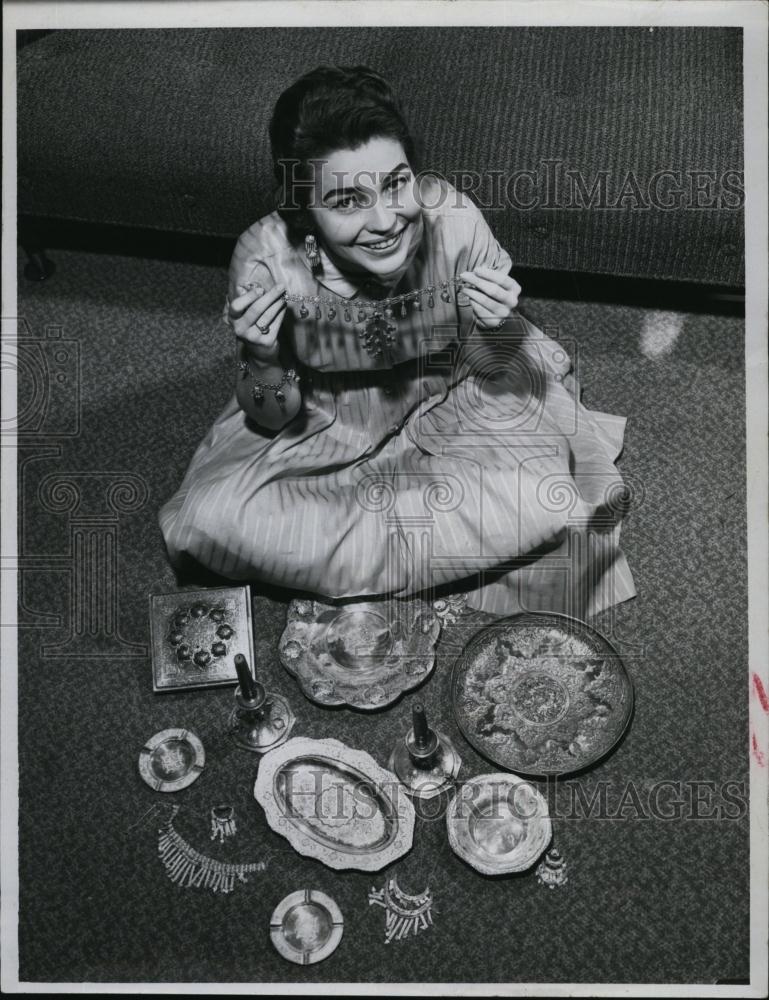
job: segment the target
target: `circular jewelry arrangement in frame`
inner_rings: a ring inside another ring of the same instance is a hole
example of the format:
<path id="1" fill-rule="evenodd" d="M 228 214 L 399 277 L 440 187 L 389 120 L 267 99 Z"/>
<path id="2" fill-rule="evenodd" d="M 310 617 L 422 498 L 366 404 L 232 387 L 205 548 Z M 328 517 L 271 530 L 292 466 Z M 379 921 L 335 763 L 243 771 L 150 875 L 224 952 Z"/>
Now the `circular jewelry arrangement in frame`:
<path id="1" fill-rule="evenodd" d="M 618 743 L 631 719 L 634 691 L 621 659 L 609 640 L 585 623 L 559 614 L 525 613 L 485 625 L 469 641 L 455 663 L 452 678 L 452 704 L 459 729 L 474 748 L 498 766 L 531 777 L 564 775 L 588 767 L 604 756 Z"/>
<path id="2" fill-rule="evenodd" d="M 246 586 L 155 594 L 150 594 L 150 619 L 152 646 L 153 688 L 156 693 L 236 683 L 237 679 L 232 656 L 239 651 L 253 661 L 253 648 L 250 589 Z"/>
<path id="3" fill-rule="evenodd" d="M 299 965 L 315 964 L 328 957 L 338 947 L 345 929 L 343 916 L 336 902 L 323 892 L 316 890 L 298 890 L 286 896 L 275 909 L 270 920 L 270 934 L 273 945 L 284 958 Z"/>
<path id="4" fill-rule="evenodd" d="M 176 658 L 181 663 L 190 662 L 200 669 L 206 668 L 214 658 L 226 656 L 228 652 L 228 642 L 234 634 L 235 630 L 229 622 L 226 609 L 220 606 L 211 606 L 199 600 L 189 608 L 177 611 L 169 623 L 169 630 L 166 637 L 169 644 L 174 647 Z"/>
<path id="5" fill-rule="evenodd" d="M 293 600 L 289 606 L 287 624 L 279 643 L 279 653 L 282 664 L 294 676 L 307 697 L 324 706 L 347 705 L 358 709 L 373 710 L 385 707 L 429 676 L 435 663 L 435 647 L 441 628 L 440 620 L 429 603 L 417 600 L 367 602 L 336 606 L 313 600 Z"/>
<path id="6" fill-rule="evenodd" d="M 139 759 L 139 771 L 142 778 L 153 790 L 161 792 L 175 792 L 187 787 L 198 778 L 205 764 L 205 753 L 202 742 L 193 732 L 182 728 L 162 730 L 150 738 L 140 752 Z"/>

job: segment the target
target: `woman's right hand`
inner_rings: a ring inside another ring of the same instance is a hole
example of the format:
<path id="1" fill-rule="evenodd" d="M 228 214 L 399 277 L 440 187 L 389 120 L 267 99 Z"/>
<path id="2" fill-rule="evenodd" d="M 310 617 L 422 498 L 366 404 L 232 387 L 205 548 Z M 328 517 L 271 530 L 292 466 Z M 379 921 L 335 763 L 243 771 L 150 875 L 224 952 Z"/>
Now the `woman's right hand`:
<path id="1" fill-rule="evenodd" d="M 237 297 L 230 302 L 228 312 L 228 320 L 236 336 L 243 344 L 247 354 L 262 364 L 278 363 L 280 346 L 278 340 L 278 334 L 286 311 L 285 286 L 280 284 L 266 291 L 261 285 L 256 284 L 251 287 L 240 285 L 236 287 Z"/>

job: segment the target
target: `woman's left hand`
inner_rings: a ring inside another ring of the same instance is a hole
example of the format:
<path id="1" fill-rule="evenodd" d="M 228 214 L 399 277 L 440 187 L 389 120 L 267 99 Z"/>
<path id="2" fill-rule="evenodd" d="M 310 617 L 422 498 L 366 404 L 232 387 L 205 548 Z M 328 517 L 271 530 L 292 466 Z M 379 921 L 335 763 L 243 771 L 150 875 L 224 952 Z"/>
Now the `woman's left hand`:
<path id="1" fill-rule="evenodd" d="M 522 288 L 514 279 L 503 273 L 484 267 L 479 267 L 472 271 L 462 272 L 459 276 L 466 283 L 460 291 L 471 300 L 473 313 L 480 328 L 489 329 L 498 327 L 502 322 L 510 317 L 517 306 Z"/>

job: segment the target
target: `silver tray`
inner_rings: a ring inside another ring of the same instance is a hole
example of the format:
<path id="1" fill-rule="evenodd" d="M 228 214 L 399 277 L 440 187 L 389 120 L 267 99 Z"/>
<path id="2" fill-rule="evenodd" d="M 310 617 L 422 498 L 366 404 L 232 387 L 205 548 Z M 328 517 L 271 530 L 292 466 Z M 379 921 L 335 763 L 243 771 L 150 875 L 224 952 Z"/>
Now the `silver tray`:
<path id="1" fill-rule="evenodd" d="M 440 618 L 429 604 L 419 600 L 366 602 L 337 606 L 313 600 L 293 600 L 289 606 L 286 627 L 278 644 L 281 663 L 296 679 L 306 697 L 324 706 L 346 705 L 360 709 L 375 710 L 389 705 L 404 692 L 420 684 L 433 670 L 435 659 L 435 645 L 440 633 Z"/>
<path id="2" fill-rule="evenodd" d="M 483 874 L 496 875 L 522 871 L 532 866 L 547 847 L 552 837 L 552 829 L 547 803 L 541 793 L 530 784 L 517 776 L 508 774 L 484 774 L 464 783 L 450 804 L 447 813 L 447 828 L 450 846 L 464 860 Z"/>
<path id="3" fill-rule="evenodd" d="M 376 871 L 409 851 L 412 845 L 415 817 L 414 808 L 395 775 L 381 767 L 364 751 L 352 749 L 334 739 L 318 740 L 298 737 L 267 753 L 261 761 L 254 791 L 272 829 L 286 838 L 300 854 L 319 860 L 331 868 Z"/>
<path id="4" fill-rule="evenodd" d="M 527 613 L 494 622 L 480 629 L 469 641 L 455 663 L 452 678 L 452 704 L 458 727 L 473 747 L 498 766 L 528 776 L 555 776 L 578 771 L 595 763 L 616 745 L 631 719 L 634 691 L 619 655 L 607 639 L 584 622 L 557 614 Z"/>

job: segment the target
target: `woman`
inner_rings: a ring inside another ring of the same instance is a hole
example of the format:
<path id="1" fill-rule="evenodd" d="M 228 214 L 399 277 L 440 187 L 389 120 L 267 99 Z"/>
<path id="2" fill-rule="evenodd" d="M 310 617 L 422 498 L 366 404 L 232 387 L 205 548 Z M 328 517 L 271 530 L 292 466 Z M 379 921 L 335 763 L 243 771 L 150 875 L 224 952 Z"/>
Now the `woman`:
<path id="1" fill-rule="evenodd" d="M 635 594 L 632 577 L 617 544 L 624 487 L 614 464 L 622 446 L 625 419 L 582 408 L 565 352 L 516 312 L 520 287 L 509 275 L 511 261 L 472 202 L 438 177 L 415 173 L 414 143 L 387 83 L 370 69 L 322 67 L 297 80 L 278 100 L 270 127 L 273 160 L 281 189 L 281 207 L 242 233 L 232 258 L 226 316 L 237 338 L 236 393 L 195 453 L 179 490 L 160 511 L 160 524 L 173 563 L 191 557 L 224 577 L 254 579 L 335 599 L 434 592 L 437 587 L 466 591 L 469 606 L 496 613 L 546 609 L 585 617 Z"/>

